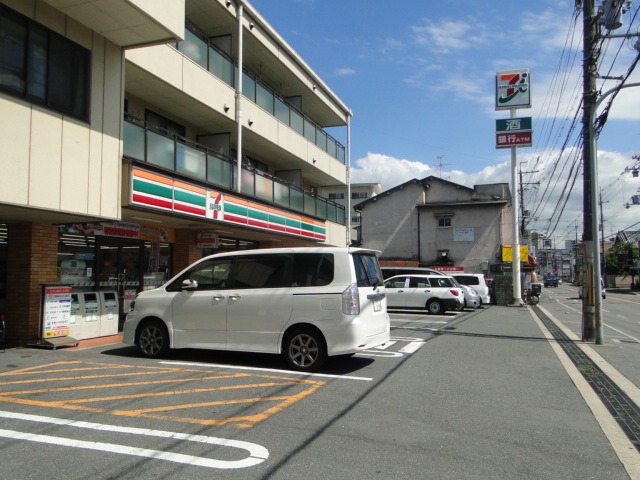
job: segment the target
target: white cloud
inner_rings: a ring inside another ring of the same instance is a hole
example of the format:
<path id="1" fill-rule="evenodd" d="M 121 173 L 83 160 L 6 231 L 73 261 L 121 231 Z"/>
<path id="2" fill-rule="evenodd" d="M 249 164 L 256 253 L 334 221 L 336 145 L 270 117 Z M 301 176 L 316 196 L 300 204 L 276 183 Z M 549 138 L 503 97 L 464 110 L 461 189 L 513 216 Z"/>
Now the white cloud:
<path id="1" fill-rule="evenodd" d="M 567 203 L 562 213 L 560 222 L 555 226 L 562 194 L 571 188 L 571 182 L 566 179 L 571 168 L 557 168 L 553 177 L 549 178 L 550 164 L 557 161 L 559 151 L 537 162 L 532 154 L 519 154 L 519 162 L 528 162 L 521 167 L 526 171 L 539 170 L 538 175 L 532 174 L 524 176 L 525 208 L 536 213 L 536 218 L 529 225 L 528 229 L 544 231 L 555 228 L 554 235 L 562 242 L 566 239 L 574 239 L 577 225 L 578 237 L 582 236 L 583 185 L 581 171 L 579 171 Z M 634 224 L 639 220 L 640 206 L 624 207 L 636 190 L 637 184 L 629 173 L 623 174 L 625 168 L 632 163 L 628 155 L 615 152 L 599 151 L 598 160 L 600 166 L 598 179 L 602 192 L 605 236 L 609 236 Z M 357 160 L 350 173 L 352 183 L 381 183 L 383 192 L 412 179 L 422 179 L 429 176 L 439 176 L 439 170 L 421 162 L 399 159 L 384 154 L 368 153 L 366 157 Z M 476 185 L 498 183 L 511 183 L 511 171 L 510 160 L 494 165 L 486 166 L 477 172 L 465 172 L 458 170 L 442 172 L 442 178 L 469 187 Z M 566 158 L 570 163 L 576 152 L 569 149 L 563 154 L 562 163 Z M 546 191 L 548 201 L 541 197 Z"/>
<path id="2" fill-rule="evenodd" d="M 335 76 L 342 77 L 348 76 L 357 74 L 355 70 L 351 68 L 341 68 L 336 70 L 335 75 Z"/>
<path id="3" fill-rule="evenodd" d="M 414 42 L 419 45 L 427 46 L 431 51 L 442 53 L 447 53 L 456 50 L 461 50 L 466 49 L 475 44 L 481 44 L 486 42 L 487 34 L 482 25 L 472 21 L 469 22 L 460 20 L 456 21 L 445 19 L 438 23 L 427 20 L 425 25 L 419 26 L 412 26 L 411 31 L 413 35 Z"/>

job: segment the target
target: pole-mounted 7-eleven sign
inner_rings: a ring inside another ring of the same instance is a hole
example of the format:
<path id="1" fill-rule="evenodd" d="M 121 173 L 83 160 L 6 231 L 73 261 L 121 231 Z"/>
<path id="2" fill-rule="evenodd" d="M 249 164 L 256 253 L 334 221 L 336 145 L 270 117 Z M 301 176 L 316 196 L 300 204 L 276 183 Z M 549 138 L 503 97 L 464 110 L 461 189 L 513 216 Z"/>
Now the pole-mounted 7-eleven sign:
<path id="1" fill-rule="evenodd" d="M 517 70 L 507 70 L 497 72 L 496 79 L 496 110 L 501 110 L 517 108 L 531 108 L 530 79 L 530 74 L 529 69 L 519 69 Z"/>

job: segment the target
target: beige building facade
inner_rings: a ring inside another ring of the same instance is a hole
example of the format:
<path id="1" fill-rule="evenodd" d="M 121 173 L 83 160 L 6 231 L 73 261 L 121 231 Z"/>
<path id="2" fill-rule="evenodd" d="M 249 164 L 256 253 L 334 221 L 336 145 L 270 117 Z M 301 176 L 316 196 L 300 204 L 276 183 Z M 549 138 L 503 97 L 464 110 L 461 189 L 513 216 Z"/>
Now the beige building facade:
<path id="1" fill-rule="evenodd" d="M 136 292 L 160 285 L 168 277 L 204 255 L 225 250 L 277 246 L 346 245 L 346 208 L 320 194 L 324 185 L 346 185 L 348 148 L 327 132 L 345 136 L 352 112 L 248 2 L 213 0 L 0 0 L 0 27 L 4 41 L 0 48 L 0 201 L 0 312 L 6 317 L 8 345 L 22 345 L 60 337 L 88 338 L 116 333 Z M 71 325 L 46 325 L 42 317 L 49 287 L 67 287 L 72 303 Z M 106 315 L 113 324 L 100 326 Z"/>

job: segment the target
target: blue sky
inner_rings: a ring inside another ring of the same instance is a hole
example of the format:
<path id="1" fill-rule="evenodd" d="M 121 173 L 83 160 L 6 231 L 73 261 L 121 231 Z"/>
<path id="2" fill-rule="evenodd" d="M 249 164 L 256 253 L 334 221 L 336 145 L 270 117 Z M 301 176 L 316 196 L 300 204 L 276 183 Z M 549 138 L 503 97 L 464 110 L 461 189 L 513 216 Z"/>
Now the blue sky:
<path id="1" fill-rule="evenodd" d="M 534 147 L 517 149 L 523 171 L 536 172 L 525 175 L 525 207 L 536 214 L 529 228 L 553 233 L 560 243 L 582 232 L 582 176 L 570 168 L 579 134 L 570 132 L 571 119 L 580 111 L 582 50 L 582 15 L 576 15 L 574 0 L 537 0 L 532 2 L 452 0 L 446 2 L 395 0 L 257 0 L 249 1 L 354 113 L 351 129 L 351 162 L 353 182 L 378 182 L 385 190 L 412 178 L 440 175 L 454 182 L 469 185 L 510 181 L 510 149 L 495 150 L 495 119 L 509 117 L 509 111 L 495 112 L 495 76 L 497 71 L 524 68 L 531 70 L 532 109 L 518 109 L 518 116 L 533 117 Z M 640 88 L 628 88 L 617 96 L 599 141 L 599 180 L 602 192 L 606 236 L 640 221 L 640 206 L 625 207 L 640 185 L 640 180 L 623 171 L 637 162 L 631 156 L 640 154 Z M 636 57 L 633 41 L 608 40 L 601 57 L 600 75 L 624 75 Z M 637 6 L 624 15 L 625 27 L 614 33 L 625 33 L 630 23 L 637 32 L 640 20 L 632 18 Z M 346 145 L 346 128 L 327 130 Z M 598 82 L 603 92 L 616 85 L 615 81 Z M 628 81 L 640 81 L 640 76 L 634 73 Z"/>

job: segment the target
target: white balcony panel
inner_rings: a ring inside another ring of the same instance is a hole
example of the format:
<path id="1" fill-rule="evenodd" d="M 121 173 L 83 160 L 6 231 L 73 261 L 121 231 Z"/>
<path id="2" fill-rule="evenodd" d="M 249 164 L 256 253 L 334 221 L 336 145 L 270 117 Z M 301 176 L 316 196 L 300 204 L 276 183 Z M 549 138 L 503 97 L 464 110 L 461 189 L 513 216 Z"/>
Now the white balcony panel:
<path id="1" fill-rule="evenodd" d="M 172 42 L 183 38 L 185 19 L 185 0 L 44 0 L 51 6 L 110 40 L 121 47 L 129 47 Z"/>

